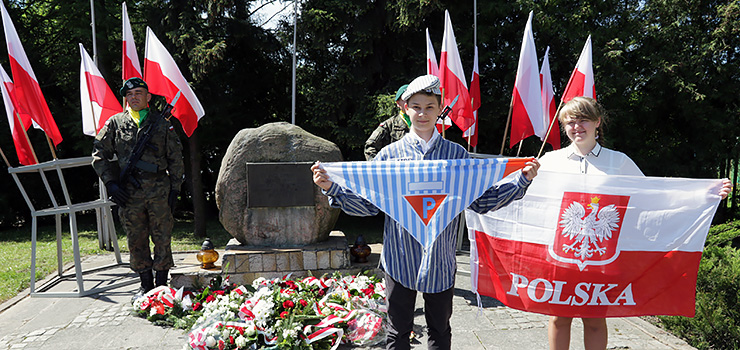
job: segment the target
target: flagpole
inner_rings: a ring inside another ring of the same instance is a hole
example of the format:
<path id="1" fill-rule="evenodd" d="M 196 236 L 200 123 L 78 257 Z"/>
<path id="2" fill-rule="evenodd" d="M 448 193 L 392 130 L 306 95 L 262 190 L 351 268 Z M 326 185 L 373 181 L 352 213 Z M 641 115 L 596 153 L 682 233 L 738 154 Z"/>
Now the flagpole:
<path id="1" fill-rule="evenodd" d="M 32 144 L 31 145 L 30 139 L 27 133 L 26 127 L 24 126 L 19 114 L 16 110 L 14 113 L 23 131 L 24 136 L 28 144 L 32 154 L 34 160 L 38 165 L 38 159 Z M 48 140 L 48 136 L 47 134 L 47 138 Z"/>
<path id="2" fill-rule="evenodd" d="M 516 157 L 519 157 L 520 153 L 523 143 L 523 137 L 519 142 L 518 148 L 517 152 Z"/>
<path id="3" fill-rule="evenodd" d="M 441 135 L 443 139 L 445 139 L 446 123 L 446 117 L 444 118 L 442 118 L 442 133 Z M 441 89 L 442 95 L 441 100 L 443 103 L 444 105 L 445 89 L 443 88 Z"/>
<path id="4" fill-rule="evenodd" d="M 296 64 L 297 42 L 297 15 L 298 17 L 297 8 L 297 4 L 298 0 L 294 0 L 294 29 L 293 46 L 292 69 L 292 121 L 292 125 L 296 125 L 296 119 L 295 115 L 296 109 Z"/>
<path id="5" fill-rule="evenodd" d="M 2 149 L 1 147 L 0 150 L 0 156 L 1 154 L 4 161 L 8 168 L 12 168 L 5 154 Z"/>
<path id="6" fill-rule="evenodd" d="M 54 160 L 57 160 L 57 157 L 54 146 L 49 136 L 45 133 L 47 141 L 48 144 Z"/>
<path id="7" fill-rule="evenodd" d="M 470 152 L 470 146 L 472 138 L 472 133 L 470 132 L 470 128 L 474 128 L 475 127 L 475 123 L 474 125 L 470 126 L 468 130 L 467 143 L 468 143 L 467 147 L 467 151 Z M 471 110 L 474 104 L 474 97 L 471 96 Z M 478 122 L 477 118 L 474 118 L 476 123 Z M 472 112 L 475 113 L 475 111 Z M 472 131 L 475 132 L 475 130 Z M 471 84 L 472 86 L 472 81 Z"/>
<path id="8" fill-rule="evenodd" d="M 508 133 L 508 130 L 513 111 L 513 108 L 514 96 L 512 92 L 512 97 L 511 99 L 510 106 L 506 123 L 505 130 L 499 155 L 503 155 L 503 151 L 505 146 L 506 137 Z"/>
<path id="9" fill-rule="evenodd" d="M 555 114 L 548 128 L 548 130 L 542 144 L 540 149 L 537 155 L 537 158 L 539 158 L 543 151 L 549 137 L 551 131 L 554 125 L 555 120 L 558 118 L 559 112 L 563 104 L 563 101 L 561 100 L 560 104 L 559 104 Z"/>
<path id="10" fill-rule="evenodd" d="M 90 7 L 91 19 L 92 33 L 93 55 L 93 60 L 96 65 L 98 64 L 97 57 L 96 35 L 95 10 L 94 12 L 94 0 L 90 0 Z"/>
<path id="11" fill-rule="evenodd" d="M 474 47 L 476 50 L 476 60 L 477 58 L 477 0 L 474 0 Z M 475 120 L 476 124 L 476 128 L 472 131 L 475 132 L 477 137 L 478 137 L 477 133 L 479 129 L 479 122 L 480 124 L 479 116 L 476 116 Z M 468 151 L 469 151 L 470 144 L 470 140 L 472 136 L 469 132 Z M 473 152 L 477 153 L 477 145 L 473 147 Z M 472 97 L 471 99 L 471 105 L 472 103 Z"/>

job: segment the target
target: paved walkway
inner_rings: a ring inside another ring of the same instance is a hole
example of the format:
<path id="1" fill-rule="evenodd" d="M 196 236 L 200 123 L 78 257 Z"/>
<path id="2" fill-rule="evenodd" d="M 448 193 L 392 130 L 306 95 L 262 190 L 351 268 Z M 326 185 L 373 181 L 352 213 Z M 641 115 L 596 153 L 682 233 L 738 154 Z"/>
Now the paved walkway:
<path id="1" fill-rule="evenodd" d="M 56 350 L 121 349 L 183 349 L 186 343 L 186 333 L 182 330 L 155 326 L 146 320 L 132 315 L 130 311 L 130 298 L 138 287 L 134 283 L 87 297 L 75 298 L 45 298 L 20 296 L 0 306 L 0 349 L 52 349 Z M 475 296 L 470 290 L 470 283 L 467 254 L 458 256 L 459 266 L 454 301 L 454 313 L 452 317 L 453 349 L 547 349 L 547 316 L 523 312 L 505 307 L 493 298 L 482 297 L 483 309 L 478 309 Z M 608 319 L 609 333 L 609 349 L 694 349 L 683 341 L 639 318 Z M 426 331 L 422 308 L 422 300 L 419 296 L 417 303 L 413 349 L 426 349 Z M 133 280 L 136 276 L 125 268 L 116 268 L 95 274 L 93 278 L 102 284 L 108 281 Z M 83 266 L 98 266 L 114 262 L 113 254 L 87 257 Z M 574 321 L 572 349 L 582 349 L 582 325 Z M 75 285 L 62 283 L 51 290 L 72 290 Z M 185 255 L 178 253 L 175 260 L 181 265 Z"/>

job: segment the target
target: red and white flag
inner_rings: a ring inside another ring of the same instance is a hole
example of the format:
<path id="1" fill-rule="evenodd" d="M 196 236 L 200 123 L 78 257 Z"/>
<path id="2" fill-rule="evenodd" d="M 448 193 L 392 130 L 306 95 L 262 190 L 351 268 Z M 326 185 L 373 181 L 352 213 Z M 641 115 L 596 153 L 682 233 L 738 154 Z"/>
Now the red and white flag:
<path id="1" fill-rule="evenodd" d="M 591 37 L 590 34 L 584 46 L 577 64 L 571 76 L 561 99 L 564 103 L 570 101 L 573 97 L 582 96 L 596 98 L 594 74 L 592 60 L 592 48 Z"/>
<path id="2" fill-rule="evenodd" d="M 477 146 L 478 136 L 478 110 L 481 106 L 480 97 L 480 82 L 478 60 L 478 48 L 476 45 L 474 52 L 474 62 L 470 88 L 469 90 L 474 119 L 474 124 L 463 133 L 463 137 L 467 140 L 470 146 L 475 147 Z"/>
<path id="3" fill-rule="evenodd" d="M 427 51 L 427 74 L 434 75 L 438 77 L 440 76 L 439 71 L 439 65 L 437 61 L 436 54 L 433 47 L 430 37 L 428 28 L 426 29 Z"/>
<path id="4" fill-rule="evenodd" d="M 90 136 L 96 136 L 98 131 L 102 128 L 106 121 L 113 115 L 122 111 L 122 107 L 117 98 L 107 83 L 82 44 L 79 44 L 81 56 L 80 77 L 80 89 L 83 133 Z"/>
<path id="5" fill-rule="evenodd" d="M 540 77 L 542 105 L 542 116 L 541 121 L 544 128 L 542 133 L 537 134 L 542 141 L 547 135 L 548 130 L 552 122 L 552 127 L 546 143 L 552 144 L 553 150 L 560 149 L 560 129 L 557 119 L 553 123 L 557 109 L 552 81 L 551 72 L 549 62 L 549 46 L 548 46 L 544 57 L 540 72 Z"/>
<path id="6" fill-rule="evenodd" d="M 28 130 L 32 122 L 30 116 L 26 114 L 20 114 L 16 106 L 17 104 L 14 94 L 14 86 L 12 81 L 2 66 L 0 66 L 0 77 L 2 80 L 0 87 L 2 94 L 9 125 L 18 158 L 21 165 L 31 165 L 37 163 L 33 155 L 33 151 L 28 139 L 25 134 L 25 131 Z"/>
<path id="7" fill-rule="evenodd" d="M 205 113 L 201 104 L 189 84 L 181 73 L 173 58 L 157 38 L 149 27 L 147 27 L 144 72 L 144 80 L 147 82 L 150 93 L 164 96 L 170 103 L 178 92 L 183 93 L 174 106 L 172 113 L 180 121 L 187 136 L 191 136 L 198 124 L 198 121 L 203 117 Z"/>
<path id="8" fill-rule="evenodd" d="M 122 54 L 122 79 L 125 81 L 133 77 L 142 77 L 142 72 L 138 56 L 136 49 L 133 35 L 127 11 L 127 7 L 125 1 L 122 4 L 122 23 L 123 21 L 122 40 L 123 47 Z"/>
<path id="9" fill-rule="evenodd" d="M 56 146 L 62 141 L 62 137 L 49 109 L 41 90 L 37 79 L 33 71 L 13 24 L 4 5 L 0 2 L 0 9 L 2 12 L 2 18 L 9 55 L 11 71 L 15 80 L 15 95 L 18 103 L 17 107 L 24 113 L 29 115 L 36 122 L 52 141 Z"/>
<path id="10" fill-rule="evenodd" d="M 540 121 L 542 116 L 542 105 L 538 63 L 532 28 L 532 24 L 533 12 L 530 12 L 528 20 L 524 32 L 513 93 L 512 106 L 510 145 L 511 148 L 525 138 L 535 134 L 539 134 L 545 129 Z"/>
<path id="11" fill-rule="evenodd" d="M 453 122 L 462 130 L 466 130 L 474 123 L 471 104 L 465 77 L 450 18 L 448 11 L 445 11 L 445 25 L 440 63 L 440 78 L 443 97 L 443 105 L 449 105 L 458 96 L 458 100 L 452 108 L 450 115 Z"/>
<path id="12" fill-rule="evenodd" d="M 439 69 L 439 65 L 437 62 L 436 54 L 433 47 L 430 37 L 429 32 L 427 27 L 426 31 L 427 49 L 427 74 L 434 75 L 441 79 Z M 449 116 L 444 117 L 444 123 L 445 129 L 451 127 L 452 122 Z M 442 130 L 443 121 L 438 119 L 436 120 L 436 126 L 439 132 L 443 131 Z"/>
<path id="13" fill-rule="evenodd" d="M 568 317 L 622 317 L 648 315 L 694 315 L 696 279 L 704 244 L 712 219 L 720 201 L 721 180 L 570 174 L 541 171 L 523 199 L 499 210 L 481 215 L 466 209 L 466 217 L 471 245 L 471 264 L 473 292 L 493 297 L 512 308 L 538 313 Z"/>

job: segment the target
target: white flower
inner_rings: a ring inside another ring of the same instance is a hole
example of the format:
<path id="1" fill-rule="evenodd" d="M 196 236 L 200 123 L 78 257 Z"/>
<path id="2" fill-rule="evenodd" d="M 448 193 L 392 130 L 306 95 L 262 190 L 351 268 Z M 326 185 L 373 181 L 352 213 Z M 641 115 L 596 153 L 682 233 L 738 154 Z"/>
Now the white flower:
<path id="1" fill-rule="evenodd" d="M 245 331 L 247 335 L 247 336 L 251 337 L 255 335 L 256 331 L 256 327 L 255 327 L 254 323 L 250 323 L 252 324 L 246 328 Z"/>
<path id="2" fill-rule="evenodd" d="M 217 342 L 215 338 L 212 336 L 208 336 L 206 339 L 206 346 L 210 347 L 214 347 L 215 346 Z"/>
<path id="3" fill-rule="evenodd" d="M 239 336 L 235 338 L 235 345 L 240 348 L 245 347 L 247 343 L 247 339 L 244 336 L 240 335 Z"/>
<path id="4" fill-rule="evenodd" d="M 217 327 L 209 327 L 207 331 L 208 335 L 212 337 L 218 335 L 220 333 Z"/>

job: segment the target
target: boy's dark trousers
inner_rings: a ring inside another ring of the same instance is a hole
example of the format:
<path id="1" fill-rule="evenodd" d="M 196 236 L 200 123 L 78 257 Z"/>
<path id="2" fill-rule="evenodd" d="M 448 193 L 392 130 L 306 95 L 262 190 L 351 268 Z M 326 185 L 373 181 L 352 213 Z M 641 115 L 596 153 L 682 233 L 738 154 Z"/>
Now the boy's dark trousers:
<path id="1" fill-rule="evenodd" d="M 417 291 L 405 287 L 393 279 L 386 273 L 385 277 L 386 289 L 386 298 L 388 309 L 388 316 L 390 328 L 388 332 L 386 350 L 405 350 L 410 349 L 409 337 L 412 330 L 415 305 Z M 451 330 L 449 322 L 452 312 L 452 301 L 454 293 L 454 287 L 439 293 L 423 293 L 424 303 L 424 313 L 428 329 L 427 349 L 442 349 L 449 350 L 451 346 Z"/>

